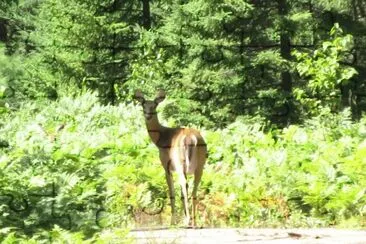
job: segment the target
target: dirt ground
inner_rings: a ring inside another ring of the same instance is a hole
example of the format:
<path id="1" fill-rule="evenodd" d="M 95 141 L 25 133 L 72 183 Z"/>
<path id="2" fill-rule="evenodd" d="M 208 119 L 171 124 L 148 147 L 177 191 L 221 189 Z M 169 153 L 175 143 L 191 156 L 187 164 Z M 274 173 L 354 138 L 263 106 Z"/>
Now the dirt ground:
<path id="1" fill-rule="evenodd" d="M 213 228 L 211 229 L 164 229 L 136 230 L 131 231 L 129 236 L 134 240 L 134 243 L 182 243 L 186 244 L 201 243 L 272 243 L 298 243 L 321 244 L 325 243 L 356 244 L 366 244 L 366 230 L 350 230 L 326 228 L 322 229 L 238 229 Z"/>

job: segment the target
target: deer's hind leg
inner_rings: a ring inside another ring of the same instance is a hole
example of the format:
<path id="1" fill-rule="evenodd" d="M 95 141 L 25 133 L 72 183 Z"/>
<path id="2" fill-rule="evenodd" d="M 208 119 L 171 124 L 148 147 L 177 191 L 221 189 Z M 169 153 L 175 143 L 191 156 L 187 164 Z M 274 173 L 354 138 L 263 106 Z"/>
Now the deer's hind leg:
<path id="1" fill-rule="evenodd" d="M 195 155 L 197 160 L 197 164 L 196 168 L 194 172 L 194 178 L 192 194 L 192 226 L 195 227 L 196 225 L 196 215 L 197 205 L 198 201 L 197 196 L 198 187 L 200 183 L 202 177 L 204 165 L 207 157 L 207 150 L 204 146 L 204 148 L 200 148 L 198 149 L 198 153 Z"/>
<path id="2" fill-rule="evenodd" d="M 188 196 L 188 188 L 187 177 L 186 173 L 183 172 L 183 169 L 176 171 L 178 175 L 179 183 L 181 188 L 182 198 L 183 207 L 185 216 L 184 223 L 185 226 L 188 226 L 190 221 L 189 205 Z"/>

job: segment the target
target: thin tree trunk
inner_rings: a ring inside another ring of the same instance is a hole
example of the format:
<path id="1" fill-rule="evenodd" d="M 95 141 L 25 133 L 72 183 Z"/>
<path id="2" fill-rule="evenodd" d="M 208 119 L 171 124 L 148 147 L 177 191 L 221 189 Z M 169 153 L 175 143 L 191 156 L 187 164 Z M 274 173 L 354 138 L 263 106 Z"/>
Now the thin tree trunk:
<path id="1" fill-rule="evenodd" d="M 291 59 L 291 53 L 290 38 L 287 32 L 287 30 L 283 29 L 281 30 L 280 39 L 280 49 L 282 58 L 289 60 Z M 290 93 L 292 89 L 292 80 L 291 75 L 289 71 L 283 71 L 281 75 L 281 86 L 284 92 L 286 93 Z M 283 17 L 287 16 L 288 10 L 286 0 L 278 0 L 278 8 L 279 14 Z"/>
<path id="2" fill-rule="evenodd" d="M 151 28 L 151 24 L 150 7 L 150 0 L 142 0 L 143 6 L 143 25 L 145 29 L 149 30 Z"/>
<path id="3" fill-rule="evenodd" d="M 280 121 L 283 125 L 287 125 L 290 121 L 292 109 L 291 93 L 292 89 L 292 78 L 290 73 L 287 69 L 281 72 L 281 87 L 282 91 L 286 97 L 286 101 L 283 105 L 282 112 L 278 114 Z M 288 31 L 283 23 L 280 35 L 280 49 L 281 57 L 287 60 L 291 60 L 291 50 L 290 39 Z M 288 6 L 286 0 L 278 0 L 278 10 L 280 17 L 284 18 L 288 13 Z"/>
<path id="4" fill-rule="evenodd" d="M 0 17 L 0 41 L 5 42 L 7 42 L 7 21 L 5 19 L 1 19 Z"/>

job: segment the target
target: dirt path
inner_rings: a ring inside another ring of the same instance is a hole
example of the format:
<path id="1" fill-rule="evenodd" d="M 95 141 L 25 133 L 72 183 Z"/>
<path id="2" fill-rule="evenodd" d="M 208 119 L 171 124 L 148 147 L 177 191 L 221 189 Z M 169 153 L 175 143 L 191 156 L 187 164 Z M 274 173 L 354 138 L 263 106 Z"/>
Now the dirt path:
<path id="1" fill-rule="evenodd" d="M 333 229 L 329 228 L 323 229 L 232 229 L 215 228 L 211 229 L 165 229 L 145 230 L 131 231 L 130 236 L 132 238 L 138 243 L 183 243 L 187 244 L 200 243 L 269 243 L 309 243 L 313 244 L 334 243 L 339 244 L 366 244 L 366 230 L 353 230 Z"/>

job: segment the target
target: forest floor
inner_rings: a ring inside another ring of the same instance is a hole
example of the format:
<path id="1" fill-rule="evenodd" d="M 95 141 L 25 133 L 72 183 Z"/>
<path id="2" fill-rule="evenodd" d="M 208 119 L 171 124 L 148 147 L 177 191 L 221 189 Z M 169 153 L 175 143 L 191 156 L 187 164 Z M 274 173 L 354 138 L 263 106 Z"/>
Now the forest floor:
<path id="1" fill-rule="evenodd" d="M 132 230 L 129 235 L 134 240 L 133 243 L 185 243 L 189 244 L 198 243 L 266 243 L 302 243 L 321 244 L 325 243 L 356 244 L 366 244 L 366 230 L 352 230 L 328 228 L 316 229 L 250 229 L 228 228 L 194 229 L 177 229 L 161 228 L 159 229 L 148 229 Z"/>

